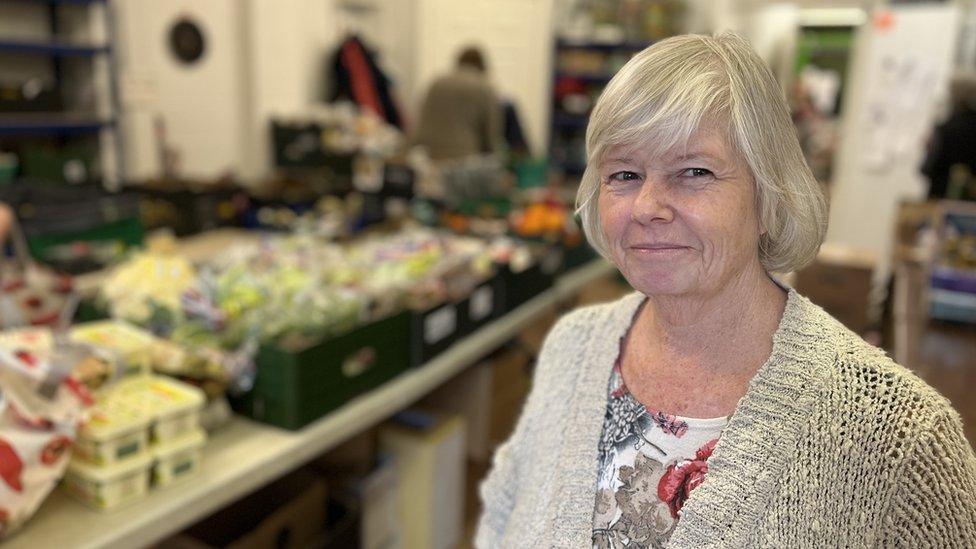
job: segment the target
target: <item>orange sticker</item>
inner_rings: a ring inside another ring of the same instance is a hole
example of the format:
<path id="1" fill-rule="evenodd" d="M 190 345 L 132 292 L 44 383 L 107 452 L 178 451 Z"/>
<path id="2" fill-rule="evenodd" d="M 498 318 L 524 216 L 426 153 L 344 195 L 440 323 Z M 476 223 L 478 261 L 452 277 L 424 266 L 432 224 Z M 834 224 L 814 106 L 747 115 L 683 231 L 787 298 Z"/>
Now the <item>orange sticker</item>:
<path id="1" fill-rule="evenodd" d="M 891 11 L 883 10 L 875 12 L 873 19 L 873 23 L 875 28 L 880 31 L 888 31 L 894 26 L 894 15 Z"/>

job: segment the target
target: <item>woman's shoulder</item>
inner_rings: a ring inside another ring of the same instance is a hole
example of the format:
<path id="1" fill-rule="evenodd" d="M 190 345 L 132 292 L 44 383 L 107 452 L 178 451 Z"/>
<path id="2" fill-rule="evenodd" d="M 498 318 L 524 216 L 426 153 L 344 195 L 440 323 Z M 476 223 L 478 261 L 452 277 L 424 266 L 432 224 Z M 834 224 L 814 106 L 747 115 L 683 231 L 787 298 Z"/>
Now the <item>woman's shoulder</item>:
<path id="1" fill-rule="evenodd" d="M 833 400 L 838 406 L 848 408 L 837 412 L 856 414 L 860 411 L 876 415 L 880 410 L 890 420 L 896 417 L 910 417 L 919 422 L 933 421 L 939 417 L 956 414 L 948 400 L 911 370 L 897 363 L 881 349 L 868 343 L 820 308 L 802 296 L 798 295 L 805 313 L 804 323 L 810 324 L 818 335 L 818 344 L 827 361 L 822 377 L 829 392 L 850 397 Z"/>

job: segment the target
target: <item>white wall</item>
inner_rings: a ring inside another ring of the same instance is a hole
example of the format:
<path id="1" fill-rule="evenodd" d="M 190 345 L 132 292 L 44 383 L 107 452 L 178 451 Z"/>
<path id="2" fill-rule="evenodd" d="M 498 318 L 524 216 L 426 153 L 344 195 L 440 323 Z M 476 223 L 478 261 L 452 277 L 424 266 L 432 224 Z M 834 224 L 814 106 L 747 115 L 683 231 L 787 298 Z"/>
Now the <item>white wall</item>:
<path id="1" fill-rule="evenodd" d="M 230 173 L 246 184 L 266 179 L 271 173 L 269 120 L 274 115 L 301 113 L 322 99 L 327 56 L 336 43 L 338 30 L 332 0 L 209 0 L 205 2 L 190 0 L 118 0 L 117 8 L 122 59 L 121 79 L 126 116 L 123 123 L 129 176 L 138 179 L 158 176 L 162 170 L 154 120 L 161 118 L 165 123 L 167 143 L 179 153 L 180 176 L 208 181 Z M 166 34 L 171 23 L 184 14 L 200 22 L 205 28 L 207 54 L 201 62 L 187 67 L 173 60 L 167 49 Z"/>
<path id="2" fill-rule="evenodd" d="M 924 152 L 924 140 L 933 124 L 937 105 L 945 88 L 954 54 L 957 16 L 952 5 L 891 6 L 892 26 L 881 30 L 870 22 L 862 26 L 855 43 L 850 82 L 844 100 L 846 115 L 841 130 L 841 139 L 835 159 L 831 198 L 830 224 L 826 241 L 866 250 L 875 254 L 880 262 L 876 275 L 876 297 L 880 297 L 888 274 L 897 205 L 902 199 L 916 199 L 923 196 L 926 185 L 918 170 Z M 882 65 L 905 66 L 911 62 L 916 74 L 926 74 L 924 83 L 915 88 L 901 76 L 886 80 Z M 879 125 L 878 118 L 896 122 Z"/>
<path id="3" fill-rule="evenodd" d="M 549 121 L 551 96 L 553 32 L 553 0 L 470 0 L 463 2 L 451 0 L 417 0 L 417 47 L 415 88 L 418 100 L 434 78 L 452 69 L 461 48 L 470 44 L 479 45 L 485 53 L 491 79 L 501 95 L 515 101 L 534 154 L 543 154 L 548 148 Z"/>
<path id="4" fill-rule="evenodd" d="M 786 92 L 793 78 L 800 11 L 796 5 L 782 2 L 767 5 L 760 8 L 749 19 L 744 32 L 757 52 L 770 66 L 777 79 Z"/>
<path id="5" fill-rule="evenodd" d="M 237 174 L 245 157 L 240 138 L 247 129 L 246 120 L 244 55 L 241 48 L 243 4 L 235 0 L 209 0 L 205 2 L 190 0 L 116 0 L 116 7 L 122 102 L 125 113 L 123 124 L 128 175 L 137 178 L 157 176 L 160 172 L 160 158 L 154 126 L 157 117 L 165 124 L 166 140 L 179 156 L 179 173 L 187 178 L 213 179 L 225 174 Z M 201 25 L 205 39 L 205 54 L 197 63 L 188 66 L 175 60 L 168 50 L 168 32 L 171 24 L 182 17 L 189 17 Z"/>
<path id="6" fill-rule="evenodd" d="M 244 20 L 245 34 L 242 47 L 248 62 L 245 76 L 247 96 L 247 137 L 243 145 L 246 152 L 240 175 L 245 182 L 259 181 L 269 176 L 272 169 L 269 121 L 271 117 L 305 112 L 313 105 L 324 100 L 324 86 L 327 61 L 338 39 L 337 18 L 333 3 L 323 0 L 249 0 L 246 4 Z"/>

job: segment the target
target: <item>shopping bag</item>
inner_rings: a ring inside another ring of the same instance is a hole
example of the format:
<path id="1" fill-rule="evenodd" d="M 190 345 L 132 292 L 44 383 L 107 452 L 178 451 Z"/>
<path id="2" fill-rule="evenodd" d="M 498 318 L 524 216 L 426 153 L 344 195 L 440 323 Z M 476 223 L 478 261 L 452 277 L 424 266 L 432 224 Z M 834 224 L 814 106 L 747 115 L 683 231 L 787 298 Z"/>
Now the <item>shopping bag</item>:
<path id="1" fill-rule="evenodd" d="M 52 270 L 38 264 L 31 258 L 26 240 L 18 222 L 14 219 L 11 224 L 9 235 L 14 255 L 12 260 L 4 262 L 0 269 L 0 328 L 6 328 L 24 326 L 52 326 L 61 322 L 67 308 L 73 313 L 76 297 L 73 291 L 73 282 L 70 276 L 56 273 Z"/>
<path id="2" fill-rule="evenodd" d="M 88 359 L 92 352 L 91 348 L 57 337 L 47 357 L 30 351 L 0 348 L 0 539 L 5 538 L 20 528 L 35 512 L 63 475 L 69 459 L 71 445 L 78 429 L 86 419 L 85 410 L 94 403 L 87 389 L 73 374 L 74 369 Z"/>

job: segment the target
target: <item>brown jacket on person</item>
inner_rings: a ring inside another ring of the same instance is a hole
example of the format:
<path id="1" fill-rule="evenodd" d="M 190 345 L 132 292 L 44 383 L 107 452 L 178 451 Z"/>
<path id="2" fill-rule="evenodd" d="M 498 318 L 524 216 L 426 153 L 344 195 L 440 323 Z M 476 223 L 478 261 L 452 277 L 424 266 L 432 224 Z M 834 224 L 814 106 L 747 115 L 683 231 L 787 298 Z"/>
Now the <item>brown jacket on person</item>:
<path id="1" fill-rule="evenodd" d="M 500 103 L 496 94 L 484 75 L 478 71 L 464 67 L 459 67 L 451 73 L 437 79 L 431 86 L 422 106 L 414 140 L 415 144 L 425 146 L 433 160 L 448 160 L 467 156 L 498 152 L 502 139 L 502 120 Z"/>

